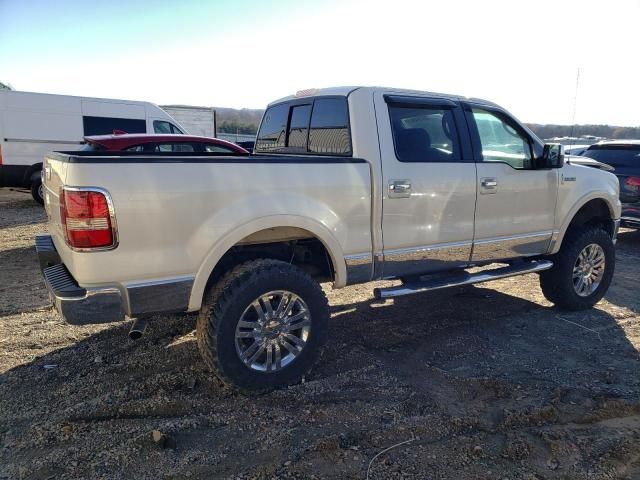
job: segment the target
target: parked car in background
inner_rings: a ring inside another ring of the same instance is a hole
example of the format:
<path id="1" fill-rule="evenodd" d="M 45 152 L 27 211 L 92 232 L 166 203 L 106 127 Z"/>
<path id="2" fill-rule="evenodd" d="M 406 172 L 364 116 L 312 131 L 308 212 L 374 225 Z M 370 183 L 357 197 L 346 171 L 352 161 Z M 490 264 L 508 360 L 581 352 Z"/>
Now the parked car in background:
<path id="1" fill-rule="evenodd" d="M 545 144 L 526 127 L 495 103 L 450 95 L 370 87 L 342 87 L 303 91 L 270 104 L 260 125 L 254 155 L 81 152 L 53 152 L 46 156 L 44 183 L 50 235 L 37 237 L 36 247 L 48 290 L 58 311 L 72 324 L 104 323 L 136 317 L 130 335 L 140 336 L 143 317 L 160 312 L 200 312 L 197 322 L 197 342 L 204 360 L 221 380 L 242 389 L 262 391 L 299 382 L 319 357 L 329 332 L 329 306 L 319 282 L 332 281 L 335 288 L 382 279 L 398 279 L 403 283 L 374 289 L 376 298 L 389 298 L 535 272 L 540 273 L 541 292 L 558 307 L 575 310 L 591 307 L 603 297 L 611 281 L 615 263 L 614 245 L 620 214 L 618 179 L 608 172 L 566 163 L 560 144 Z M 466 268 L 492 264 L 487 270 L 465 272 Z"/>
<path id="2" fill-rule="evenodd" d="M 615 168 L 608 164 L 600 162 L 591 158 L 583 156 L 566 155 L 566 161 L 572 164 L 579 165 L 587 166 L 611 172 L 615 171 Z"/>
<path id="3" fill-rule="evenodd" d="M 108 135 L 92 136 L 85 137 L 86 145 L 82 150 L 95 151 L 122 151 L 146 153 L 160 153 L 164 152 L 179 153 L 215 153 L 238 154 L 248 154 L 249 152 L 236 144 L 215 138 L 186 135 L 162 134 L 112 134 Z"/>
<path id="4" fill-rule="evenodd" d="M 566 155 L 583 155 L 586 150 L 589 146 L 590 145 L 566 145 L 564 150 Z"/>
<path id="5" fill-rule="evenodd" d="M 182 134 L 184 130 L 175 120 L 156 105 L 146 102 L 83 97 L 13 91 L 0 91 L 0 187 L 17 187 L 30 189 L 34 199 L 42 204 L 41 175 L 43 157 L 47 152 L 55 150 L 80 150 L 84 144 L 83 137 L 111 133 L 116 129 L 132 133 L 145 133 L 149 132 Z"/>
<path id="6" fill-rule="evenodd" d="M 584 156 L 611 165 L 615 169 L 614 173 L 618 177 L 620 184 L 620 198 L 622 205 L 621 225 L 627 227 L 640 228 L 640 140 L 615 140 L 600 142 L 589 147 Z"/>
<path id="7" fill-rule="evenodd" d="M 237 144 L 244 148 L 248 151 L 252 153 L 255 147 L 255 141 L 241 141 Z"/>

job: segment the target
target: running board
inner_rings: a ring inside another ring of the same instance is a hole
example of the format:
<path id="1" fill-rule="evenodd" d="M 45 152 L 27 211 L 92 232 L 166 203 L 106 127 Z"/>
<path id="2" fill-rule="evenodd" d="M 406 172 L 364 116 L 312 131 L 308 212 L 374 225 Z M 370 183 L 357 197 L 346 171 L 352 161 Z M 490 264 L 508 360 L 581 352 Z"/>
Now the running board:
<path id="1" fill-rule="evenodd" d="M 414 294 L 434 290 L 457 286 L 473 284 L 519 275 L 543 271 L 549 269 L 553 266 L 553 262 L 546 260 L 538 260 L 536 261 L 529 261 L 490 270 L 486 270 L 474 273 L 463 272 L 450 274 L 445 276 L 440 276 L 436 278 L 427 278 L 421 281 L 408 282 L 395 287 L 379 288 L 374 288 L 374 296 L 378 299 L 382 299 Z"/>

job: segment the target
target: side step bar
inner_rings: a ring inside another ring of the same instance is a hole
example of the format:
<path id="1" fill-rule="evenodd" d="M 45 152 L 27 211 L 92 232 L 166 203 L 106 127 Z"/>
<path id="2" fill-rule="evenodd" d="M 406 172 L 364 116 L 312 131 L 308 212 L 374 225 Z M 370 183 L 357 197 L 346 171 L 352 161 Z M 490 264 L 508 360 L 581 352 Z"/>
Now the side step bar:
<path id="1" fill-rule="evenodd" d="M 378 299 L 383 299 L 413 294 L 456 286 L 466 285 L 484 282 L 519 275 L 543 271 L 549 269 L 553 266 L 553 262 L 546 260 L 538 260 L 536 261 L 529 261 L 490 270 L 486 270 L 474 273 L 463 272 L 450 274 L 445 276 L 439 276 L 436 278 L 426 278 L 420 281 L 410 282 L 394 287 L 380 288 L 374 289 L 374 296 Z"/>

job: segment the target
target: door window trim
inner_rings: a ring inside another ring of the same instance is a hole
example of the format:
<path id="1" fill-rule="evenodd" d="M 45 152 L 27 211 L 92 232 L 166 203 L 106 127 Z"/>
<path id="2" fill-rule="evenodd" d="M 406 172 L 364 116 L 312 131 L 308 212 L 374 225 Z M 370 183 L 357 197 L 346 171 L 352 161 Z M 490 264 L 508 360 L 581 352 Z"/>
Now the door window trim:
<path id="1" fill-rule="evenodd" d="M 387 94 L 383 94 L 383 99 L 387 106 L 387 111 L 389 123 L 389 130 L 391 134 L 395 158 L 399 163 L 475 163 L 470 136 L 460 102 L 445 98 L 420 96 Z M 393 127 L 391 120 L 391 107 L 436 109 L 451 110 L 458 138 L 459 146 L 460 158 L 455 160 L 448 161 L 428 160 L 412 162 L 403 161 L 399 159 Z"/>
<path id="2" fill-rule="evenodd" d="M 498 107 L 468 102 L 462 102 L 465 120 L 467 124 L 472 146 L 474 161 L 477 163 L 484 163 L 488 164 L 492 163 L 509 165 L 512 169 L 519 171 L 527 171 L 536 170 L 536 163 L 537 159 L 534 147 L 538 142 L 525 130 L 521 124 L 505 111 Z M 517 168 L 505 161 L 484 161 L 482 153 L 482 146 L 479 133 L 475 119 L 473 115 L 473 109 L 482 110 L 495 116 L 502 121 L 506 123 L 527 141 L 531 158 L 531 168 Z"/>

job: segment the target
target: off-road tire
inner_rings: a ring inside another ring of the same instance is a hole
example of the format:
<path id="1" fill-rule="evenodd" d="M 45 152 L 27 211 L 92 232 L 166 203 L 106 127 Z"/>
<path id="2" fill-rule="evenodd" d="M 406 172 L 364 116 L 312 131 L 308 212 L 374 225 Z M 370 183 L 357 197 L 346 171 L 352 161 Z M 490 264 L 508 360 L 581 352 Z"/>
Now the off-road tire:
<path id="1" fill-rule="evenodd" d="M 44 199 L 41 192 L 42 192 L 42 182 L 41 178 L 36 178 L 38 179 L 33 180 L 30 188 L 32 196 L 35 201 L 41 205 L 44 205 Z"/>
<path id="2" fill-rule="evenodd" d="M 558 308 L 571 311 L 580 310 L 590 308 L 603 298 L 609 287 L 615 270 L 615 249 L 611 236 L 604 230 L 597 227 L 582 227 L 568 233 L 559 252 L 551 258 L 554 264 L 552 268 L 540 273 L 540 285 L 544 296 Z M 605 256 L 605 269 L 603 277 L 599 285 L 590 295 L 583 297 L 576 293 L 573 283 L 573 268 L 581 251 L 590 244 L 597 244 L 603 249 Z"/>
<path id="3" fill-rule="evenodd" d="M 327 299 L 320 285 L 301 269 L 282 261 L 269 259 L 260 259 L 246 262 L 237 266 L 224 275 L 205 295 L 197 321 L 197 341 L 200 352 L 205 362 L 222 382 L 228 386 L 249 393 L 260 393 L 298 383 L 310 370 L 321 355 L 328 333 L 329 308 Z M 273 290 L 286 290 L 296 294 L 307 304 L 310 313 L 311 326 L 306 345 L 299 355 L 288 365 L 274 372 L 262 372 L 251 369 L 240 360 L 235 345 L 235 330 L 244 310 L 259 296 Z"/>

